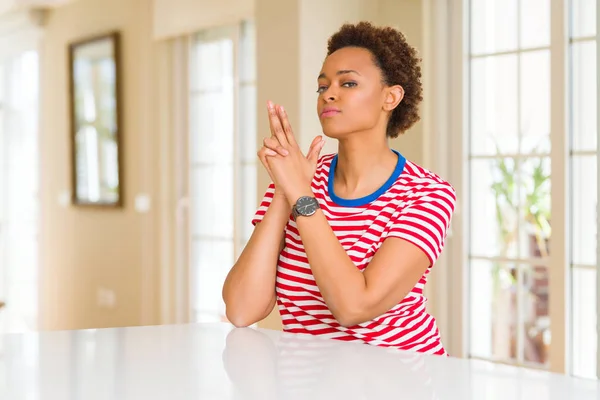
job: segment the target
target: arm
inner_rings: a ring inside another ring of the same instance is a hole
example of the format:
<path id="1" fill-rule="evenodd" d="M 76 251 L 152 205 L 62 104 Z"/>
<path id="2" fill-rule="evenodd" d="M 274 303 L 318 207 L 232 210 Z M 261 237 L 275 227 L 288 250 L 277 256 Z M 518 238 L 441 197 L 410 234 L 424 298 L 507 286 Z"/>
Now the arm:
<path id="1" fill-rule="evenodd" d="M 257 224 L 249 241 L 235 264 L 228 274 L 224 283 L 222 295 L 226 305 L 226 315 L 230 322 L 238 327 L 251 325 L 265 318 L 272 310 L 276 302 L 275 285 L 277 261 L 282 248 L 284 237 L 284 229 L 290 214 L 290 207 L 286 199 L 275 194 L 261 222 Z"/>
<path id="2" fill-rule="evenodd" d="M 314 216 L 298 219 L 296 223 L 316 282 L 326 303 L 333 315 L 340 324 L 347 327 L 368 321 L 386 312 L 401 301 L 413 288 L 441 251 L 445 235 L 454 206 L 454 193 L 450 192 L 449 197 L 432 198 L 425 199 L 409 207 L 392 226 L 391 231 L 363 273 L 358 270 L 337 239 L 322 211 L 318 210 Z M 413 237 L 418 228 L 407 224 L 403 221 L 417 217 L 429 226 L 438 227 L 421 243 Z M 448 211 L 432 212 L 431 205 Z"/>

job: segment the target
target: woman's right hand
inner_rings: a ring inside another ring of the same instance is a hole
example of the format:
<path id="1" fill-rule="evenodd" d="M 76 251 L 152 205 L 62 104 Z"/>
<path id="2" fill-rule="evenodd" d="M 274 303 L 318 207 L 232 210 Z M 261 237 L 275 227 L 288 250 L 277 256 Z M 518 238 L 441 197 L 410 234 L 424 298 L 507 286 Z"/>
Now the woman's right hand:
<path id="1" fill-rule="evenodd" d="M 267 157 L 273 157 L 279 155 L 285 157 L 290 153 L 280 144 L 271 126 L 271 136 L 264 139 L 263 142 L 263 146 L 259 150 L 257 154 L 262 164 L 267 171 L 272 182 L 275 181 L 267 160 Z M 309 155 L 316 151 L 315 146 L 321 145 L 322 140 L 321 136 L 316 136 L 313 140 L 307 153 L 305 154 Z M 278 195 L 277 187 L 275 187 L 275 195 Z M 278 106 L 274 105 L 272 106 L 276 108 Z"/>
<path id="2" fill-rule="evenodd" d="M 273 157 L 278 155 L 284 156 L 288 155 L 288 151 L 281 146 L 278 140 L 272 136 L 263 140 L 263 146 L 259 150 L 257 154 L 262 164 L 267 171 L 272 181 L 274 182 L 274 178 L 270 169 L 269 165 L 267 161 L 267 157 Z"/>
<path id="3" fill-rule="evenodd" d="M 257 154 L 262 164 L 267 171 L 269 175 L 272 182 L 275 181 L 271 171 L 268 164 L 267 157 L 273 157 L 278 155 L 286 157 L 289 154 L 287 150 L 281 146 L 279 142 L 276 138 L 272 136 L 263 140 L 263 145 Z M 315 151 L 315 146 L 320 145 L 322 140 L 320 136 L 316 136 L 313 140 L 307 154 L 312 154 L 313 151 Z M 275 187 L 275 195 L 278 195 L 277 187 Z"/>

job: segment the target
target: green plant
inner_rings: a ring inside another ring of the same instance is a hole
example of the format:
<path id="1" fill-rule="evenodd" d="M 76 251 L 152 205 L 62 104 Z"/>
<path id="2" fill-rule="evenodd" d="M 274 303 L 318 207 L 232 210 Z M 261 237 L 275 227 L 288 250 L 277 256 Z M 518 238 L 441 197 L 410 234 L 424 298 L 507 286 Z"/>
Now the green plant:
<path id="1" fill-rule="evenodd" d="M 544 158 L 524 158 L 520 159 L 506 158 L 499 153 L 492 163 L 492 174 L 494 178 L 491 189 L 495 197 L 495 208 L 497 225 L 500 230 L 501 240 L 501 254 L 506 257 L 510 246 L 518 240 L 519 228 L 529 229 L 535 237 L 541 256 L 546 257 L 549 253 L 547 241 L 551 233 L 549 196 L 550 198 L 550 174 L 544 170 Z M 528 224 L 524 227 L 515 222 L 519 219 Z"/>
<path id="2" fill-rule="evenodd" d="M 490 187 L 495 197 L 495 215 L 501 243 L 500 256 L 505 259 L 509 257 L 511 248 L 519 245 L 520 231 L 525 230 L 529 237 L 533 237 L 540 256 L 546 258 L 549 254 L 548 241 L 551 235 L 550 216 L 550 175 L 545 165 L 549 161 L 540 157 L 518 158 L 504 157 L 496 145 L 496 153 L 497 157 L 493 159 L 491 167 L 493 180 Z M 511 323 L 515 312 L 513 303 L 517 277 L 516 269 L 509 269 L 496 262 L 492 267 L 494 320 L 493 333 L 498 336 L 498 344 L 502 349 L 508 342 L 510 336 L 510 352 L 514 353 L 516 349 L 513 335 L 518 328 Z M 534 255 L 527 255 L 523 258 L 528 258 Z"/>

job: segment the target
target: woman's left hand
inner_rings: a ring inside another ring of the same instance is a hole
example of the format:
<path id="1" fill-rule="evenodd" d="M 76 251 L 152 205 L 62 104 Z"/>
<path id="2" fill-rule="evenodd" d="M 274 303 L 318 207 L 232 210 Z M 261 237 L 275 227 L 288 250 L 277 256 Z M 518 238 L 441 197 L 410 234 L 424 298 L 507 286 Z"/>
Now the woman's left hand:
<path id="1" fill-rule="evenodd" d="M 294 205 L 298 198 L 305 195 L 312 195 L 311 183 L 315 173 L 320 152 L 324 145 L 324 141 L 321 137 L 321 142 L 313 143 L 309 153 L 305 157 L 296 141 L 290 124 L 285 111 L 282 106 L 275 106 L 272 102 L 268 102 L 268 108 L 271 131 L 277 139 L 279 143 L 288 153 L 284 156 L 280 155 L 268 156 L 267 161 L 275 182 L 276 187 L 282 190 L 290 205 Z"/>

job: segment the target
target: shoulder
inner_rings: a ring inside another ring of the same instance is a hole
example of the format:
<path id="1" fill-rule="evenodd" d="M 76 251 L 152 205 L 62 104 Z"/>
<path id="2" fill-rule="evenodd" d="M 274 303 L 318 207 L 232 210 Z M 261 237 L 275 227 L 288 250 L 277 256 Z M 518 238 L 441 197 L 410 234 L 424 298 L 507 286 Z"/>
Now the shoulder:
<path id="1" fill-rule="evenodd" d="M 446 180 L 429 170 L 411 161 L 407 160 L 402 173 L 395 182 L 394 186 L 396 187 L 397 193 L 403 197 L 405 201 L 413 202 L 420 200 L 426 200 L 430 201 L 436 199 L 447 204 L 449 208 L 453 211 L 457 200 L 456 191 L 452 185 Z"/>

